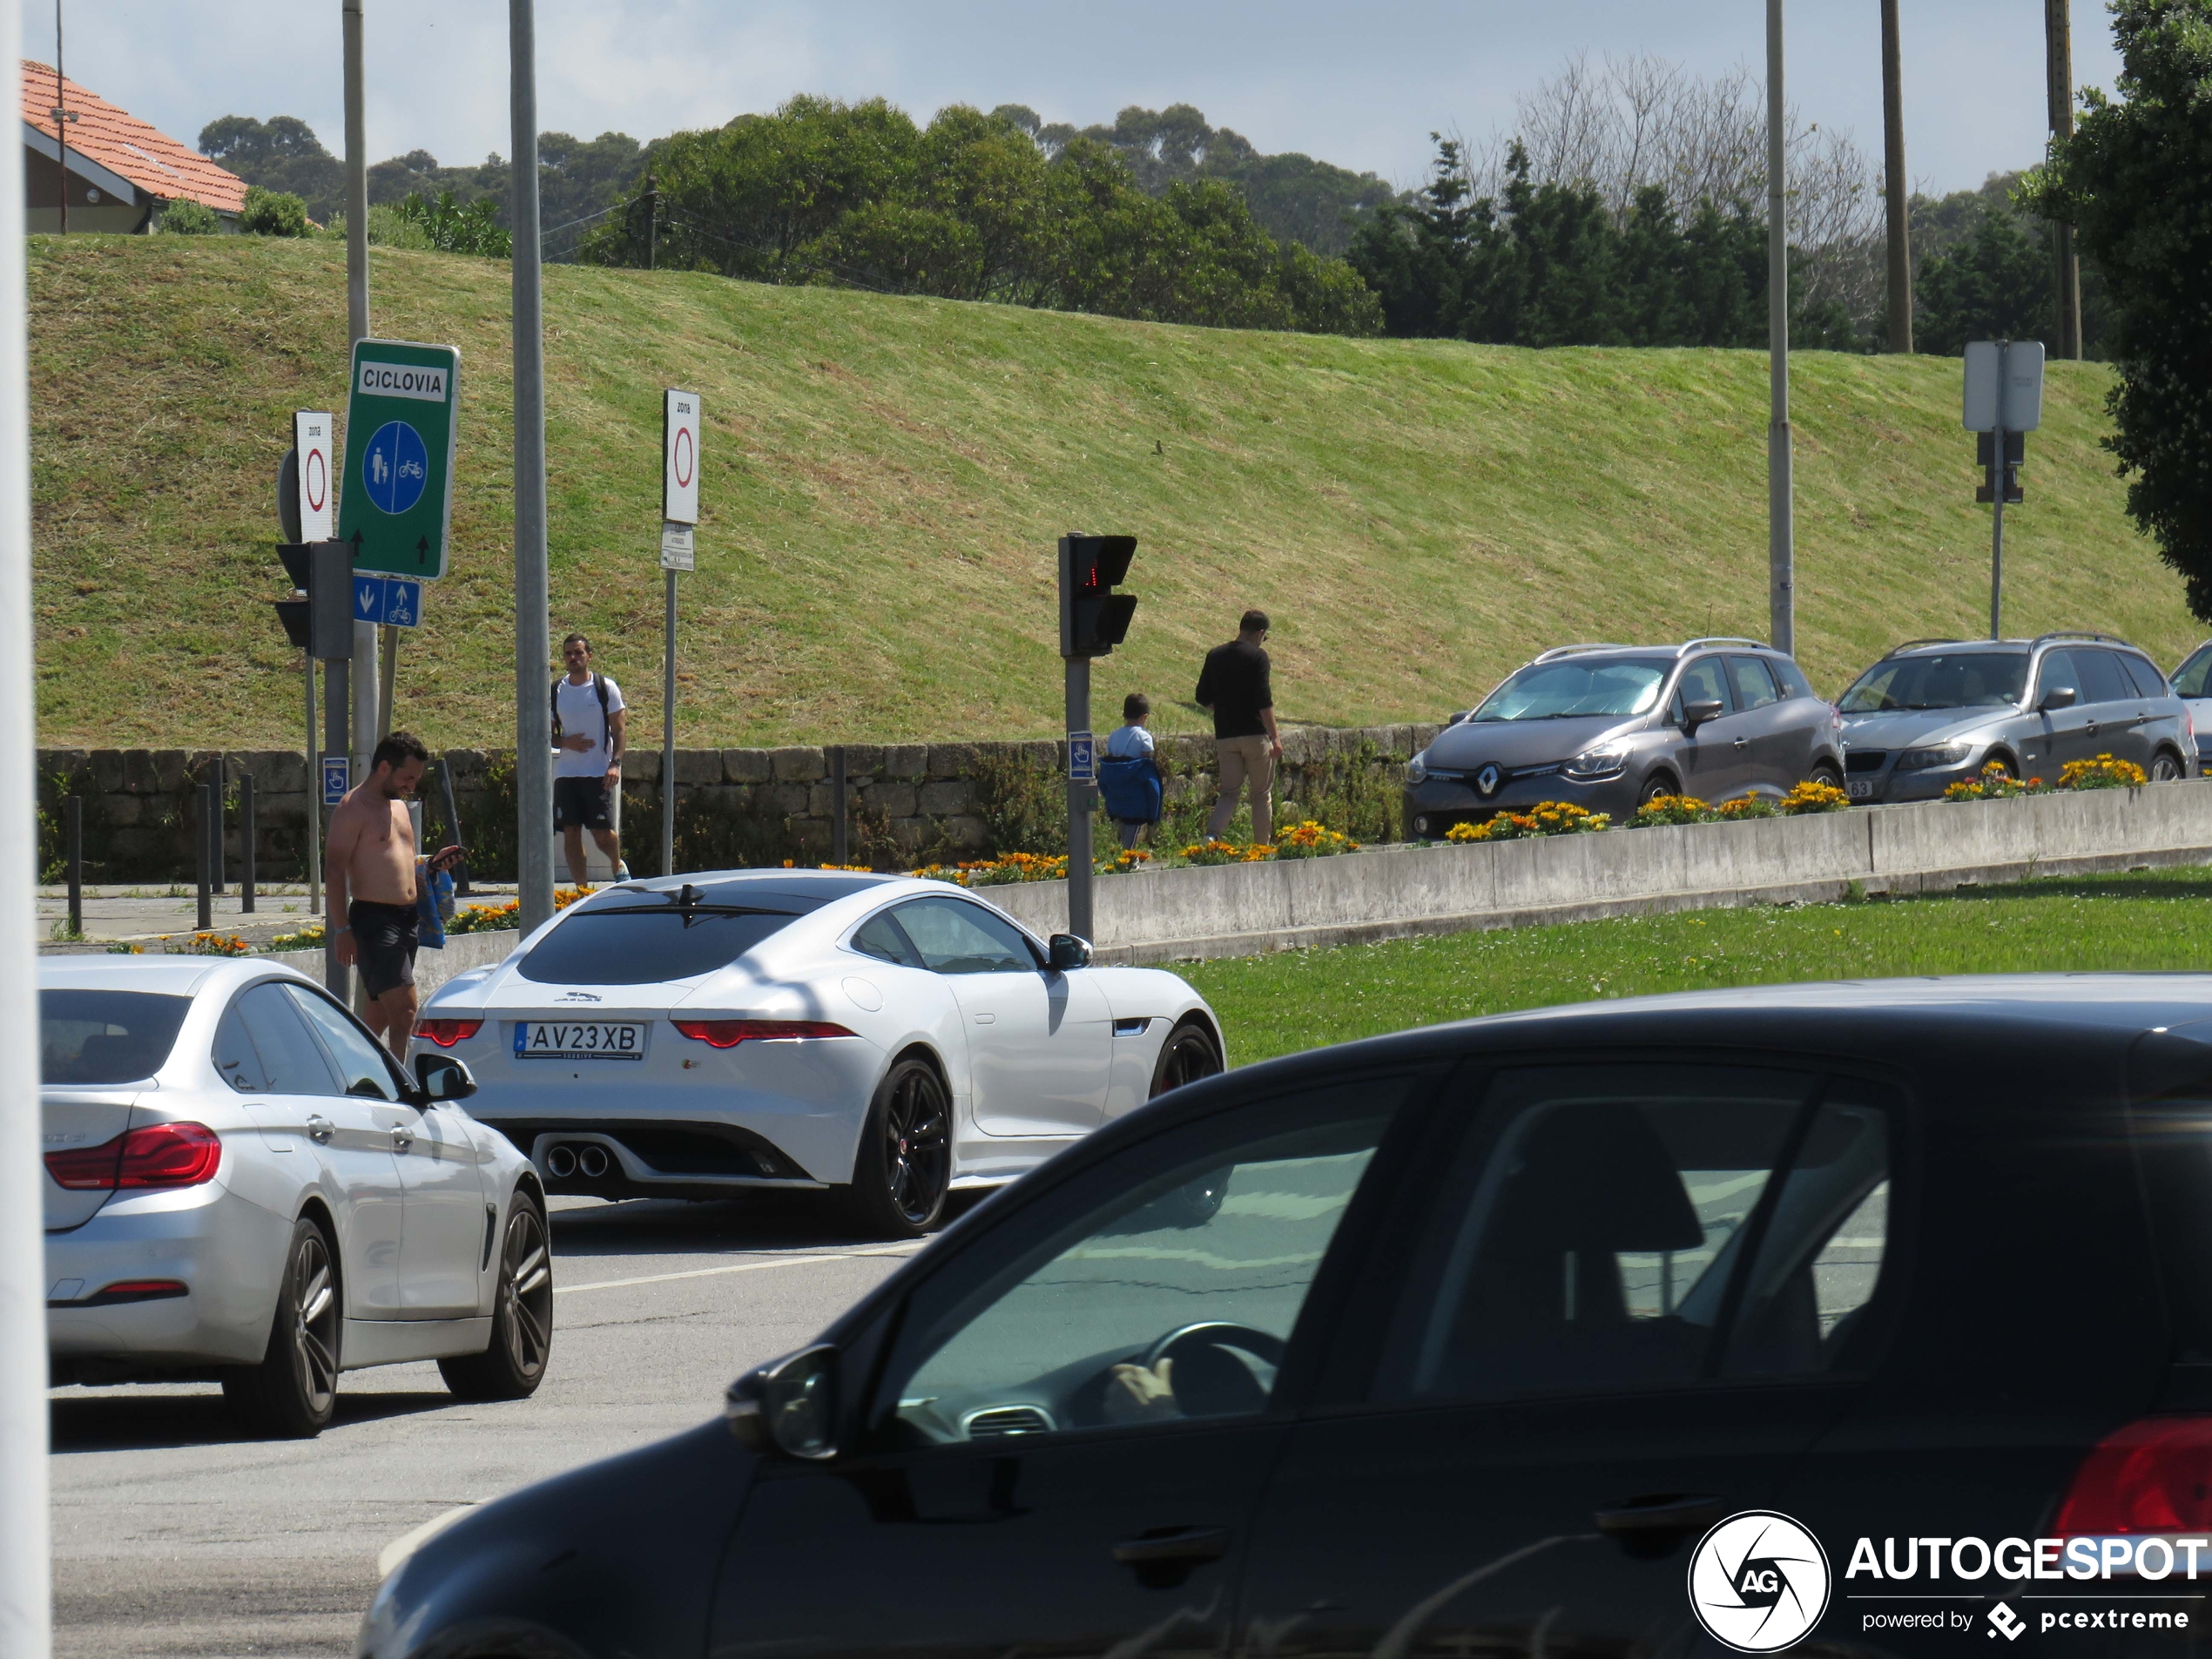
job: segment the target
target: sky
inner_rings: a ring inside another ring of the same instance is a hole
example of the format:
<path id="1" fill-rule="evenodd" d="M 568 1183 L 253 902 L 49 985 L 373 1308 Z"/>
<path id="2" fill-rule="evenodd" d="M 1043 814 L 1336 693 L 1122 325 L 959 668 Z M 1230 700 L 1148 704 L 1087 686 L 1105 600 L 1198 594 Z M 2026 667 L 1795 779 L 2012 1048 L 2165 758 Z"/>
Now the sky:
<path id="1" fill-rule="evenodd" d="M 1514 95 L 1554 72 L 1569 55 L 1649 52 L 1710 74 L 1764 63 L 1764 0 L 537 0 L 539 126 L 587 137 L 617 129 L 641 139 L 770 108 L 796 92 L 890 99 L 921 120 L 946 104 L 1028 104 L 1048 121 L 1108 122 L 1120 107 L 1188 102 L 1266 152 L 1297 151 L 1410 186 L 1426 170 L 1433 130 L 1477 138 L 1512 125 Z M 64 0 L 68 76 L 188 144 L 218 115 L 299 115 L 338 153 L 343 137 L 339 0 Z M 2029 0 L 1903 0 L 1907 172 L 1915 187 L 1941 193 L 2040 158 L 2045 127 L 2042 7 Z M 508 7 L 489 0 L 365 0 L 369 159 L 421 147 L 450 165 L 509 152 Z M 1805 120 L 1847 129 L 1878 159 L 1882 128 L 1877 0 L 1790 0 L 1784 86 Z M 2076 84 L 2110 87 L 2119 68 L 2101 0 L 2072 0 Z M 25 54 L 51 62 L 53 16 L 33 0 L 25 20 Z"/>

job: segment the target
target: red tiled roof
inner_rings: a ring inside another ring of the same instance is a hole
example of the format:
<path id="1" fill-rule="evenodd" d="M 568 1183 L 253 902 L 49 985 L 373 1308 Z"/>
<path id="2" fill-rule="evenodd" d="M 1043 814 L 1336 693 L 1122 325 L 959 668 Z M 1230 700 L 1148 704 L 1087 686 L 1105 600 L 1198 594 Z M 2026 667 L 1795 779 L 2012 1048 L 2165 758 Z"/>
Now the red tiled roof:
<path id="1" fill-rule="evenodd" d="M 69 122 L 68 146 L 110 169 L 144 192 L 164 199 L 192 199 L 219 212 L 237 213 L 243 206 L 246 182 L 192 149 L 63 77 L 64 104 L 78 119 Z M 57 124 L 51 113 L 57 102 L 57 73 L 53 67 L 23 60 L 23 118 L 51 140 Z"/>

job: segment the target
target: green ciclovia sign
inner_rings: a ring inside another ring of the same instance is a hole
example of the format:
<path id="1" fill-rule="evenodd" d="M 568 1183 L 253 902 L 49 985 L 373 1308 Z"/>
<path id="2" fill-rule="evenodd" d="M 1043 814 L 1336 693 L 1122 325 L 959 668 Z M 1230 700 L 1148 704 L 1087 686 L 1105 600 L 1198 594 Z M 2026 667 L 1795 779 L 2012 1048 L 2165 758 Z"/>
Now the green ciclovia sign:
<path id="1" fill-rule="evenodd" d="M 338 529 L 339 539 L 353 543 L 354 569 L 422 580 L 435 580 L 446 574 L 457 422 L 459 352 L 448 347 L 365 339 L 354 347 Z"/>

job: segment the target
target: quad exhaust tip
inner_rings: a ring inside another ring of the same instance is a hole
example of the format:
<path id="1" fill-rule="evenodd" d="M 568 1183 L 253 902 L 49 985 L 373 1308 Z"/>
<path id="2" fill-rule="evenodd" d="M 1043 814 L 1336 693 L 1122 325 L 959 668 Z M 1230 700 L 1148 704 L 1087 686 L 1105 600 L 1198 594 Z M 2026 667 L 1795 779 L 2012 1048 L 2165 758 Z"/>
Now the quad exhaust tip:
<path id="1" fill-rule="evenodd" d="M 567 1145 L 556 1145 L 547 1151 L 545 1159 L 547 1173 L 556 1178 L 566 1178 L 573 1174 L 577 1167 L 577 1160 L 574 1150 Z"/>
<path id="2" fill-rule="evenodd" d="M 584 1177 L 594 1178 L 604 1177 L 609 1171 L 610 1162 L 606 1149 L 597 1144 L 586 1144 L 577 1151 L 576 1160 L 577 1167 Z"/>

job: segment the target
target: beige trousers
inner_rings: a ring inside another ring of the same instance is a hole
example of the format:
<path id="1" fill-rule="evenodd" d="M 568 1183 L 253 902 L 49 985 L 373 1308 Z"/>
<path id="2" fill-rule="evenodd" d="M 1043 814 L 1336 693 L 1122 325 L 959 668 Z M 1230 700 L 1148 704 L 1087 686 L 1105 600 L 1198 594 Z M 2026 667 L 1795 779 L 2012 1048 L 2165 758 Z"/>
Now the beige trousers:
<path id="1" fill-rule="evenodd" d="M 1264 844 L 1271 840 L 1271 785 L 1274 765 L 1270 740 L 1264 734 L 1248 737 L 1217 739 L 1218 796 L 1209 822 L 1209 835 L 1217 838 L 1225 830 L 1238 804 L 1239 795 L 1248 782 L 1254 842 Z"/>

